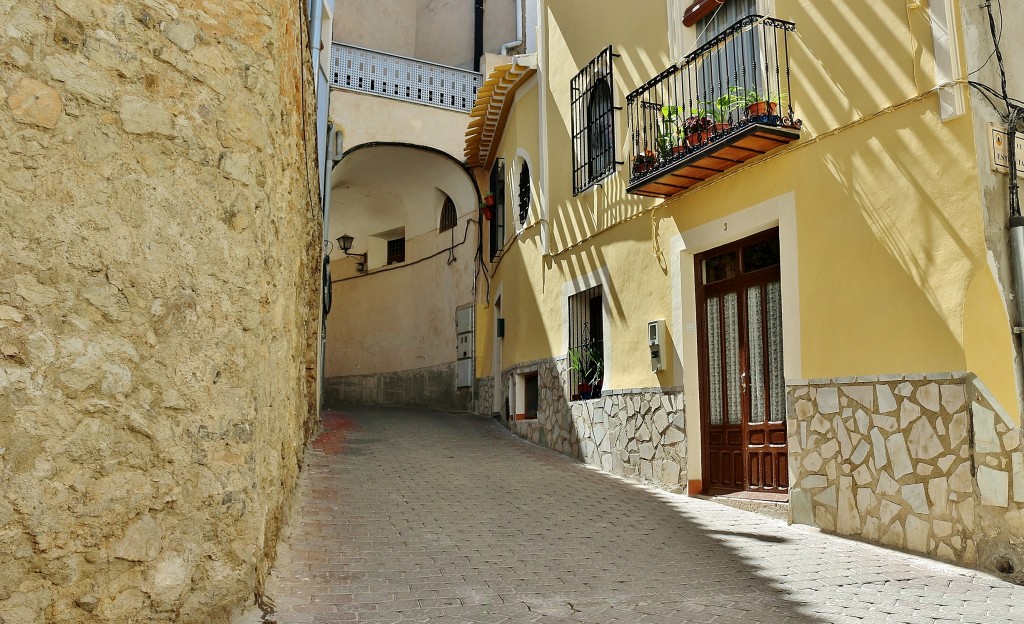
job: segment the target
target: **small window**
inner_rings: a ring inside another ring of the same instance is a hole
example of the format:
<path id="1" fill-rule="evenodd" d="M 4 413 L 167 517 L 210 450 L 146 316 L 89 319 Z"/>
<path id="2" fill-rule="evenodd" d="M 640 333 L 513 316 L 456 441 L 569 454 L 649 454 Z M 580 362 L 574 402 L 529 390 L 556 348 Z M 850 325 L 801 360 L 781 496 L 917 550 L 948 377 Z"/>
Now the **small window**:
<path id="1" fill-rule="evenodd" d="M 599 397 L 604 377 L 603 312 L 602 286 L 596 286 L 568 298 L 569 341 L 567 355 L 570 400 L 583 400 Z"/>
<path id="2" fill-rule="evenodd" d="M 440 217 L 439 232 L 444 232 L 453 229 L 457 224 L 457 213 L 455 205 L 453 201 L 449 196 L 445 195 Z"/>
<path id="3" fill-rule="evenodd" d="M 614 79 L 612 62 L 615 54 L 609 45 L 605 50 L 584 67 L 571 81 L 571 101 L 573 185 L 574 196 L 615 172 L 614 105 L 613 89 Z"/>
<path id="4" fill-rule="evenodd" d="M 516 394 L 515 401 L 516 411 L 515 409 L 516 420 L 534 420 L 538 418 L 539 408 L 539 386 L 538 373 L 535 371 L 521 373 L 516 375 L 515 382 Z"/>
<path id="5" fill-rule="evenodd" d="M 524 159 L 521 163 L 519 179 L 519 223 L 521 227 L 526 225 L 529 215 L 530 201 L 531 197 L 530 176 L 529 168 L 527 163 Z"/>
<path id="6" fill-rule="evenodd" d="M 387 241 L 387 265 L 401 263 L 405 262 L 405 237 Z"/>
<path id="7" fill-rule="evenodd" d="M 494 195 L 493 217 L 490 222 L 489 236 L 490 250 L 490 257 L 493 261 L 504 247 L 505 236 L 505 160 L 498 157 L 492 168 L 489 181 L 489 189 Z"/>

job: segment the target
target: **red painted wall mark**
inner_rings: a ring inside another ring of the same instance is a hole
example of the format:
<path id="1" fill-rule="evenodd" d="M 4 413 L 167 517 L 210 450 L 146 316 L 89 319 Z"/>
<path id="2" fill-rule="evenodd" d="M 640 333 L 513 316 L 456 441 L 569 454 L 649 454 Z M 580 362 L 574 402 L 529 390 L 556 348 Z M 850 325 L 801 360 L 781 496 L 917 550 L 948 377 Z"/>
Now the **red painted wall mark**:
<path id="1" fill-rule="evenodd" d="M 339 454 L 343 452 L 347 432 L 357 430 L 358 426 L 350 416 L 341 412 L 329 410 L 324 410 L 322 414 L 322 430 L 312 444 L 314 449 L 326 454 Z"/>

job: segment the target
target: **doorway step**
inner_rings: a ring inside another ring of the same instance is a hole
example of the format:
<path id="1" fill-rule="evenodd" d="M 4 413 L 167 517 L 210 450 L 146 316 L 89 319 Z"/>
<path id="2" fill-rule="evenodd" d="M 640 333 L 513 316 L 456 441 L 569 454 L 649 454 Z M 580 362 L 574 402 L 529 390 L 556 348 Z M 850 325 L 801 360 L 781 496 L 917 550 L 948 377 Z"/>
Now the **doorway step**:
<path id="1" fill-rule="evenodd" d="M 779 520 L 788 521 L 789 509 L 789 494 L 776 494 L 749 492 L 737 492 L 728 494 L 716 495 L 697 495 L 696 497 L 705 500 L 756 513 Z"/>

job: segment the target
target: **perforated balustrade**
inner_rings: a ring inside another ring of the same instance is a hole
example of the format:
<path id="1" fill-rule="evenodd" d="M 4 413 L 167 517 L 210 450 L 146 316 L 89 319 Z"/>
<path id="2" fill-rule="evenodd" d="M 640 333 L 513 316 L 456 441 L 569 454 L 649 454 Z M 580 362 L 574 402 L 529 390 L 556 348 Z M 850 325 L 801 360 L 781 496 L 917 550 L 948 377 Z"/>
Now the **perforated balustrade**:
<path id="1" fill-rule="evenodd" d="M 472 109 L 482 80 L 480 73 L 338 43 L 333 43 L 331 53 L 329 78 L 332 87 L 467 113 Z"/>

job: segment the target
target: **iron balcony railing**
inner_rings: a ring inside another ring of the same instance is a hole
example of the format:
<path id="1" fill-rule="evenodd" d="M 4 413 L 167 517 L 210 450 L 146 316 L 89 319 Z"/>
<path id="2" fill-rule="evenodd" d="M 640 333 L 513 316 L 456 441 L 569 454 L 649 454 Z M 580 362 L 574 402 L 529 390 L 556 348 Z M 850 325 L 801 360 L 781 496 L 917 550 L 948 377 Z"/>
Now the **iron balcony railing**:
<path id="1" fill-rule="evenodd" d="M 752 14 L 738 21 L 685 57 L 680 63 L 669 68 L 627 96 L 627 113 L 631 136 L 630 183 L 653 177 L 691 155 L 753 124 L 800 129 L 801 121 L 795 118 L 789 68 L 788 34 L 796 30 L 794 23 Z"/>
<path id="2" fill-rule="evenodd" d="M 343 89 L 468 113 L 473 108 L 477 92 L 482 83 L 482 77 L 480 73 L 334 42 L 331 49 L 330 76 L 331 86 Z"/>

